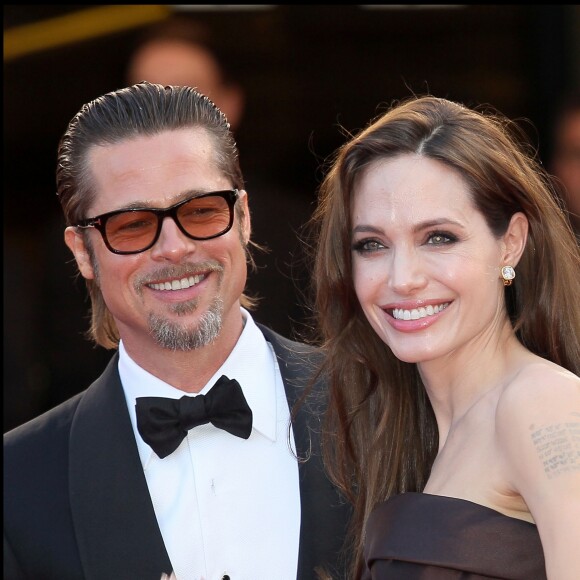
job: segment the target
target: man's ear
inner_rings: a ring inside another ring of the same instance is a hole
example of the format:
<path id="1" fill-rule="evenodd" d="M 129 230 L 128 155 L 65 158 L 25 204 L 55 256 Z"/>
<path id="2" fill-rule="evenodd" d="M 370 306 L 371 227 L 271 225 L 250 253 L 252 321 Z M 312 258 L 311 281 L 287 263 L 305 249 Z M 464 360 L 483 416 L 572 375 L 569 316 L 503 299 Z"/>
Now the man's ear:
<path id="1" fill-rule="evenodd" d="M 83 234 L 78 232 L 76 228 L 68 226 L 65 230 L 64 236 L 65 242 L 73 254 L 80 272 L 85 279 L 94 279 L 95 277 L 94 271 L 90 257 L 90 255 L 85 244 Z"/>
<path id="2" fill-rule="evenodd" d="M 251 236 L 251 220 L 249 207 L 248 200 L 248 193 L 244 190 L 240 190 L 240 197 L 238 203 L 242 203 L 242 216 L 241 231 L 244 243 L 246 245 L 248 244 Z"/>
<path id="3" fill-rule="evenodd" d="M 517 212 L 512 217 L 503 238 L 504 245 L 503 264 L 515 267 L 519 261 L 526 245 L 528 233 L 529 223 L 527 217 L 521 212 Z"/>

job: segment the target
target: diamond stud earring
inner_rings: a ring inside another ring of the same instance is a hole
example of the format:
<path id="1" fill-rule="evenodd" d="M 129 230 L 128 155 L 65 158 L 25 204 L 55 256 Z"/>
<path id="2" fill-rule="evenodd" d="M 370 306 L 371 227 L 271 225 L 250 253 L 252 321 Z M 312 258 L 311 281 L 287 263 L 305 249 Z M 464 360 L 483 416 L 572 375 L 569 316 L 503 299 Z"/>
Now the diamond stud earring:
<path id="1" fill-rule="evenodd" d="M 504 286 L 510 286 L 512 283 L 512 281 L 515 277 L 515 271 L 513 267 L 508 265 L 501 268 L 501 276 L 503 279 Z"/>

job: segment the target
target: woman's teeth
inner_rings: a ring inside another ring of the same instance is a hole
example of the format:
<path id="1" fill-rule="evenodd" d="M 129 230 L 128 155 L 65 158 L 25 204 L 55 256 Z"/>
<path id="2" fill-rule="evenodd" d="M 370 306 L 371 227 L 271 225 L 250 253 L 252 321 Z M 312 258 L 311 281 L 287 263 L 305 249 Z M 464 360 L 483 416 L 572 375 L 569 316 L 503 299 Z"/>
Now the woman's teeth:
<path id="1" fill-rule="evenodd" d="M 450 303 L 444 303 L 440 305 L 428 305 L 428 306 L 410 310 L 402 309 L 393 309 L 392 315 L 395 319 L 402 320 L 415 320 L 434 315 L 445 309 Z"/>

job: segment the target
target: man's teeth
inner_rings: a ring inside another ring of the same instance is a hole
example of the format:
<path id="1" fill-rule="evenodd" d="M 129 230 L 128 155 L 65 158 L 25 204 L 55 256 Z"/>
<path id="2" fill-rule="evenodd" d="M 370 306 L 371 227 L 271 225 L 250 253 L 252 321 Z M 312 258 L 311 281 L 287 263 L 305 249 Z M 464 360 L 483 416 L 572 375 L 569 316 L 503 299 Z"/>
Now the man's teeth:
<path id="1" fill-rule="evenodd" d="M 415 320 L 419 319 L 436 314 L 445 309 L 450 303 L 442 303 L 444 304 L 434 306 L 430 305 L 411 310 L 399 309 L 394 309 L 392 314 L 395 319 L 404 320 Z"/>
<path id="2" fill-rule="evenodd" d="M 205 275 L 194 275 L 196 276 L 185 277 L 179 280 L 174 280 L 170 282 L 154 283 L 149 286 L 156 290 L 178 290 L 185 289 L 197 284 L 202 281 L 205 277 Z"/>

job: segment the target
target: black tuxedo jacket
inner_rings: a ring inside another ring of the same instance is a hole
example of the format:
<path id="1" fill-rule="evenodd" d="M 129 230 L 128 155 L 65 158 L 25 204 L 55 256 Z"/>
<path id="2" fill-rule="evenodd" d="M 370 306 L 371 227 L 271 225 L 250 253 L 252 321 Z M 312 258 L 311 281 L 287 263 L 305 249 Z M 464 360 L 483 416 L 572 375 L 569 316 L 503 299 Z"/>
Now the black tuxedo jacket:
<path id="1" fill-rule="evenodd" d="M 86 390 L 44 414 L 4 435 L 4 580 L 80 580 L 159 580 L 163 572 L 169 573 L 172 568 L 156 519 L 139 456 L 117 368 L 119 354 L 115 354 L 102 375 Z M 330 571 L 333 578 L 345 577 L 340 556 L 349 510 L 325 476 L 321 462 L 318 436 L 323 389 L 320 384 L 298 408 L 293 427 L 299 457 L 308 459 L 298 464 L 301 499 L 301 523 L 298 572 L 298 580 L 315 579 L 317 566 Z M 318 355 L 314 349 L 288 340 L 265 328 L 260 328 L 276 352 L 291 410 L 304 391 Z M 272 578 L 279 577 L 273 569 Z"/>

